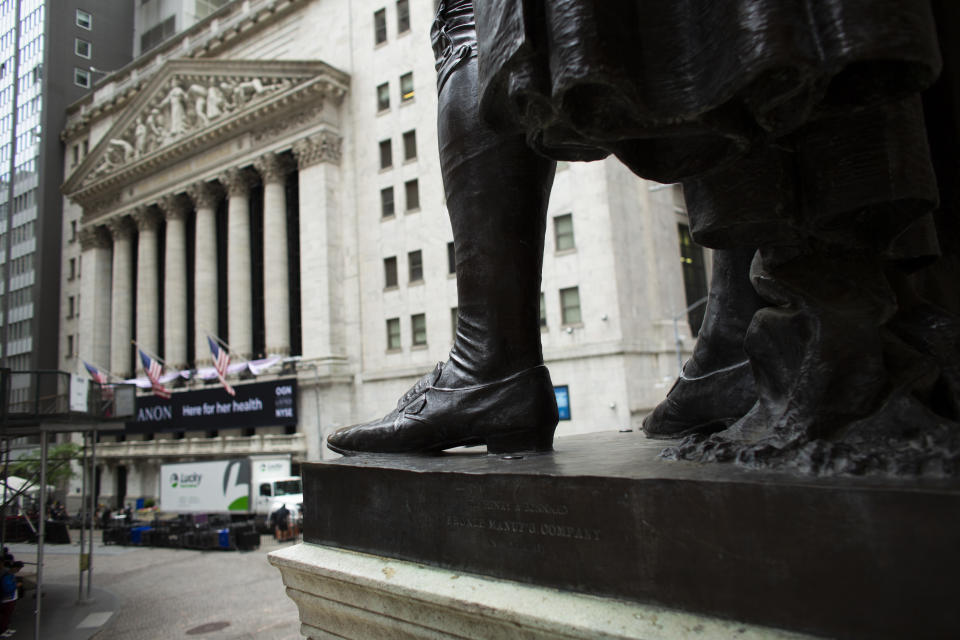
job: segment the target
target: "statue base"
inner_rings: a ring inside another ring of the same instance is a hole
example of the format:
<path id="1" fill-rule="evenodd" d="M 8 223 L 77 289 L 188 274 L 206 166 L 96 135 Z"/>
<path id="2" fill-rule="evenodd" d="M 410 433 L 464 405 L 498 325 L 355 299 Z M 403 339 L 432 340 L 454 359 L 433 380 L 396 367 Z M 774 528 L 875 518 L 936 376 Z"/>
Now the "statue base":
<path id="1" fill-rule="evenodd" d="M 743 640 L 812 640 L 811 636 L 750 625 L 643 604 L 564 591 L 461 573 L 389 558 L 305 543 L 270 553 L 269 561 L 281 571 L 288 595 L 297 603 L 301 620 L 301 633 L 309 638 L 344 638 L 366 640 L 373 638 L 511 640 L 522 637 L 531 640 L 594 640 L 601 637 L 609 640 L 723 638 Z"/>
<path id="2" fill-rule="evenodd" d="M 434 456 L 358 456 L 304 466 L 304 541 L 424 564 L 430 567 L 534 584 L 546 588 L 664 606 L 742 622 L 830 636 L 887 638 L 955 635 L 960 629 L 960 612 L 951 600 L 960 571 L 960 485 L 951 480 L 802 476 L 780 473 L 748 471 L 729 465 L 668 461 L 657 457 L 666 443 L 647 439 L 641 434 L 608 432 L 556 439 L 554 454 L 500 456 L 463 450 Z"/>

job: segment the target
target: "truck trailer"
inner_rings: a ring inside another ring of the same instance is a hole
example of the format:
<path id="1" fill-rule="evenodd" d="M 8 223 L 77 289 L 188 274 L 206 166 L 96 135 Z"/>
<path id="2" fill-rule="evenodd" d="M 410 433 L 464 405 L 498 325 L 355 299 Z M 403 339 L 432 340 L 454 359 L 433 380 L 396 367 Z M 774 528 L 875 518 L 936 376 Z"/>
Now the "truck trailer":
<path id="1" fill-rule="evenodd" d="M 160 510 L 164 512 L 198 514 L 230 514 L 234 519 L 253 518 L 262 529 L 271 515 L 284 504 L 295 518 L 301 513 L 303 499 L 301 477 L 291 475 L 291 460 L 289 456 L 251 456 L 238 458 L 171 463 L 161 465 Z"/>

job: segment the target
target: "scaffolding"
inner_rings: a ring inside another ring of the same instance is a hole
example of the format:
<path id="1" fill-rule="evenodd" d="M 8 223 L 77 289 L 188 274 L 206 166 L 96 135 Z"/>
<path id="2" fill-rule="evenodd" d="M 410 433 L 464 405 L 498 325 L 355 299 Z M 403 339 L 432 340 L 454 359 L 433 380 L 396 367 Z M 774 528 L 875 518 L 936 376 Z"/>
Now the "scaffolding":
<path id="1" fill-rule="evenodd" d="M 46 527 L 47 480 L 49 468 L 49 442 L 51 434 L 80 433 L 83 438 L 80 537 L 81 559 L 78 576 L 78 601 L 89 601 L 92 587 L 95 498 L 96 441 L 98 432 L 123 430 L 125 422 L 133 417 L 135 412 L 135 386 L 127 384 L 101 384 L 67 372 L 46 370 L 14 371 L 4 368 L 0 372 L 0 441 L 2 445 L 3 470 L 0 545 L 6 542 L 7 512 L 15 504 L 19 514 L 21 497 L 35 486 L 39 487 L 37 526 L 35 530 L 37 542 L 37 564 L 35 622 L 35 636 L 38 640 L 42 613 L 43 564 Z M 11 442 L 21 438 L 39 439 L 39 471 L 15 488 L 9 473 Z M 69 464 L 69 460 L 57 460 L 55 464 Z M 28 516 L 25 521 L 34 528 Z"/>

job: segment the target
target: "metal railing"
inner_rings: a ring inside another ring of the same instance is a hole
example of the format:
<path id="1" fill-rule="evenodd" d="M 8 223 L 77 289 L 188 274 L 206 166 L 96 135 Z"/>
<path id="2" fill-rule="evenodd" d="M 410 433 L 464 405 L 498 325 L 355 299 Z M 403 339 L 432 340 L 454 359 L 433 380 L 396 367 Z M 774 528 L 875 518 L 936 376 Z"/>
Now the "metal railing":
<path id="1" fill-rule="evenodd" d="M 102 385 L 92 381 L 74 378 L 68 372 L 49 370 L 15 371 L 2 368 L 0 375 L 0 401 L 5 404 L 6 418 L 11 421 L 42 421 L 46 419 L 68 418 L 79 414 L 84 417 L 104 420 L 129 418 L 135 414 L 135 389 L 133 385 L 120 384 Z"/>

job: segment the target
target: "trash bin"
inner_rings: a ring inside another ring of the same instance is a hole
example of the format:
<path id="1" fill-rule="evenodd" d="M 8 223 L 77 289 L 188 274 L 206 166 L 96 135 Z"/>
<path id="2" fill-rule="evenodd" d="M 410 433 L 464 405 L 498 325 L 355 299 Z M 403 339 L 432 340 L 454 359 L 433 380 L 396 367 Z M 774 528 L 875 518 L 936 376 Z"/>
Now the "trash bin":
<path id="1" fill-rule="evenodd" d="M 144 544 L 148 542 L 147 537 L 144 533 L 151 531 L 153 527 L 147 526 L 140 526 L 136 527 L 132 527 L 130 533 L 131 544 L 138 545 Z"/>
<path id="2" fill-rule="evenodd" d="M 230 536 L 230 528 L 225 528 L 218 530 L 218 544 L 221 549 L 231 549 Z"/>

